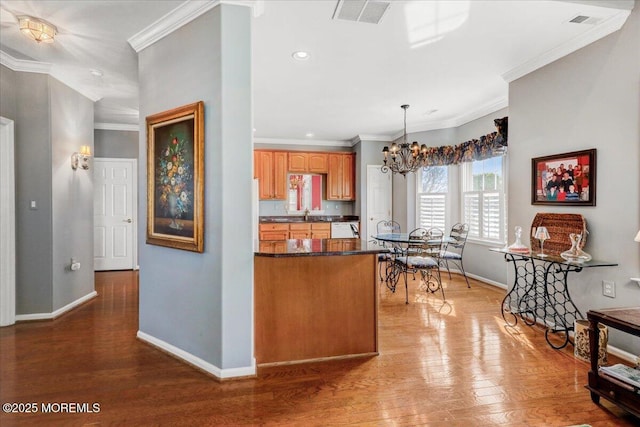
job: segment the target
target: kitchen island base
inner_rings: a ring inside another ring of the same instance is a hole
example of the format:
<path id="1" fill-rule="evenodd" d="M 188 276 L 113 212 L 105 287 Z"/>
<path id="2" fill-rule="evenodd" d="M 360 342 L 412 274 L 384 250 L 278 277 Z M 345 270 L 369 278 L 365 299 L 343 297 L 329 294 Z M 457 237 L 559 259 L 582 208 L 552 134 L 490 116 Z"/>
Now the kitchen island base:
<path id="1" fill-rule="evenodd" d="M 377 292 L 376 273 L 377 255 L 373 253 L 362 254 L 311 256 L 285 256 L 273 257 L 256 255 L 254 259 L 255 313 L 255 356 L 258 365 L 294 363 L 340 358 L 378 355 L 377 330 Z"/>

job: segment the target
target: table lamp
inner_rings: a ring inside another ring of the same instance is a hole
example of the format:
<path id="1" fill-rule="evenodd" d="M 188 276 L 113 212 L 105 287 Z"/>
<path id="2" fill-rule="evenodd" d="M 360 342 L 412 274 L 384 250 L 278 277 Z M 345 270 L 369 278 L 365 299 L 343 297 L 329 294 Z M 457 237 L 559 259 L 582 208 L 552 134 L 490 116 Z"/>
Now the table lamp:
<path id="1" fill-rule="evenodd" d="M 541 227 L 537 227 L 534 237 L 535 238 L 539 240 L 540 240 L 541 245 L 541 249 L 540 253 L 537 254 L 537 256 L 542 257 L 547 257 L 547 256 L 544 252 L 544 241 L 550 238 L 550 236 L 546 227 L 540 226 Z"/>

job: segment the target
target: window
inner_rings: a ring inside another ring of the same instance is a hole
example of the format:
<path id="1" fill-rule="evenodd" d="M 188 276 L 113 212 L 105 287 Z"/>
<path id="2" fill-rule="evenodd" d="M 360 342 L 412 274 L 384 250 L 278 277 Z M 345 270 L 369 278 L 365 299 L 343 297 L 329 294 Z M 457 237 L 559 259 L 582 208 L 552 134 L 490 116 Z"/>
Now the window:
<path id="1" fill-rule="evenodd" d="M 496 243 L 504 243 L 506 233 L 505 196 L 505 185 L 504 180 L 506 163 L 504 155 L 466 163 L 461 164 L 462 217 L 463 221 L 469 224 L 469 238 Z"/>
<path id="2" fill-rule="evenodd" d="M 417 227 L 428 228 L 436 227 L 446 231 L 447 227 L 446 223 L 448 204 L 448 193 L 449 189 L 448 176 L 448 166 L 428 166 L 420 169 L 419 173 L 416 174 L 417 178 L 417 212 L 416 219 Z"/>

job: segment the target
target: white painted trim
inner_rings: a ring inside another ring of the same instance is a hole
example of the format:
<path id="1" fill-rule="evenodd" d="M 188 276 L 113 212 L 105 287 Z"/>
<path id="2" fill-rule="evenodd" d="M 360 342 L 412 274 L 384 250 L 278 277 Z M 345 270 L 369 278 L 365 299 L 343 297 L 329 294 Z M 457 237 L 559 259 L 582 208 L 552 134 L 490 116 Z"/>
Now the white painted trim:
<path id="1" fill-rule="evenodd" d="M 633 354 L 610 345 L 607 345 L 607 352 L 612 355 L 616 356 L 622 359 L 635 365 L 636 363 L 640 362 L 640 357 Z"/>
<path id="2" fill-rule="evenodd" d="M 105 130 L 128 131 L 134 131 L 139 132 L 140 128 L 138 124 L 129 124 L 107 123 L 100 123 L 96 122 L 94 125 L 94 130 Z"/>
<path id="3" fill-rule="evenodd" d="M 523 76 L 586 46 L 620 29 L 626 21 L 632 11 L 629 10 L 622 10 L 614 15 L 587 31 L 560 45 L 508 71 L 502 75 L 503 79 L 509 83 Z"/>
<path id="4" fill-rule="evenodd" d="M 0 50 L 0 64 L 4 65 L 14 71 L 24 72 L 28 72 L 46 74 L 50 74 L 51 69 L 54 64 L 30 60 L 24 60 L 15 58 L 4 51 Z"/>
<path id="5" fill-rule="evenodd" d="M 365 141 L 371 141 L 390 142 L 394 140 L 395 139 L 388 135 L 361 135 L 359 134 L 351 140 L 353 146 L 360 142 Z"/>
<path id="6" fill-rule="evenodd" d="M 152 345 L 177 358 L 220 379 L 237 377 L 256 376 L 256 369 L 255 358 L 252 362 L 252 366 L 244 367 L 240 368 L 222 369 L 196 356 L 166 342 L 143 332 L 138 329 L 137 338 Z"/>
<path id="7" fill-rule="evenodd" d="M 254 138 L 254 145 L 302 145 L 327 146 L 348 147 L 352 147 L 353 145 L 351 141 L 325 140 L 303 139 L 305 140 L 291 139 L 265 138 Z"/>
<path id="8" fill-rule="evenodd" d="M 16 315 L 16 321 L 46 320 L 51 320 L 56 318 L 60 316 L 82 304 L 98 296 L 97 291 L 93 291 L 88 294 L 68 304 L 61 308 L 50 313 L 39 313 Z"/>
<path id="9" fill-rule="evenodd" d="M 15 71 L 22 72 L 28 72 L 46 74 L 70 87 L 93 102 L 98 102 L 102 97 L 92 92 L 80 87 L 77 87 L 76 82 L 71 79 L 67 80 L 65 75 L 58 74 L 54 71 L 53 64 L 29 60 L 18 59 L 13 57 L 0 49 L 0 63 Z"/>
<path id="10" fill-rule="evenodd" d="M 163 38 L 212 9 L 222 4 L 228 4 L 251 7 L 255 17 L 259 16 L 262 12 L 264 8 L 263 0 L 225 0 L 203 1 L 190 1 L 185 2 L 145 28 L 131 37 L 127 40 L 133 49 L 137 52 L 139 52 Z"/>
<path id="11" fill-rule="evenodd" d="M 14 324 L 16 320 L 15 310 L 16 306 L 16 238 L 15 225 L 16 221 L 15 214 L 15 176 L 14 153 L 14 121 L 0 116 L 0 183 L 2 183 L 2 191 L 0 191 L 0 233 L 1 237 L 0 242 L 0 327 Z"/>
<path id="12" fill-rule="evenodd" d="M 509 287 L 505 284 L 489 279 L 467 272 L 466 275 L 468 278 L 472 278 L 479 281 L 498 288 L 505 290 Z M 454 268 L 450 268 L 451 273 L 456 273 L 462 276 L 462 271 Z M 440 267 L 441 274 L 447 274 L 446 267 Z"/>

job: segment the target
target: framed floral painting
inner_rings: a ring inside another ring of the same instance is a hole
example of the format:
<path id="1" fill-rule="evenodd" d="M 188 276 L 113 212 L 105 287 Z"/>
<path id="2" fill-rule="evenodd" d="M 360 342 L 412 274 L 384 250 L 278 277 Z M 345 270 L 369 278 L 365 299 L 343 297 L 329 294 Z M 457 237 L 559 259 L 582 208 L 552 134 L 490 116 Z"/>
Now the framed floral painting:
<path id="1" fill-rule="evenodd" d="M 204 128 L 203 119 L 204 105 L 202 101 L 146 117 L 147 131 L 147 243 L 203 253 L 204 219 Z"/>
<path id="2" fill-rule="evenodd" d="M 540 157 L 532 159 L 532 186 L 531 199 L 533 205 L 558 205 L 581 206 L 596 206 L 596 149 L 585 150 Z"/>

